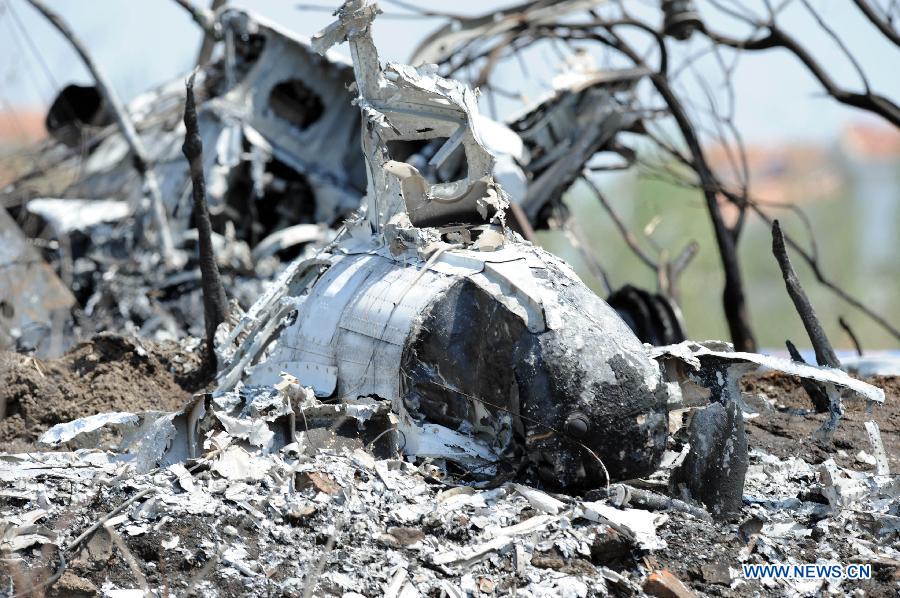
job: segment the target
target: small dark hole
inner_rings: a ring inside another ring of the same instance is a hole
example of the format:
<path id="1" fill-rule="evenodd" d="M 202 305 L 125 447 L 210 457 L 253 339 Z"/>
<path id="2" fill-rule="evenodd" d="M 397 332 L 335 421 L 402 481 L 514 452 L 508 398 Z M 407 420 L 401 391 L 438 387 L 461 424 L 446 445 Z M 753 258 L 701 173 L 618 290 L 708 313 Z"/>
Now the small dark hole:
<path id="1" fill-rule="evenodd" d="M 269 97 L 269 103 L 275 114 L 301 129 L 305 130 L 320 119 L 324 112 L 324 106 L 319 96 L 302 81 L 298 79 L 289 79 L 274 86 Z"/>
<path id="2" fill-rule="evenodd" d="M 0 315 L 8 319 L 14 318 L 15 313 L 14 306 L 10 303 L 4 300 L 0 301 Z"/>

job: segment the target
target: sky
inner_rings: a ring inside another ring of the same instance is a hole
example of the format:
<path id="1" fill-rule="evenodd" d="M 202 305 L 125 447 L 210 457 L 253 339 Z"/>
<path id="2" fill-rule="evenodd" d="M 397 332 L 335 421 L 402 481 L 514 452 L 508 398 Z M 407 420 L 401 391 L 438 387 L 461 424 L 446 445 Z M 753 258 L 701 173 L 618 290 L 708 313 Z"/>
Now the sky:
<path id="1" fill-rule="evenodd" d="M 172 0 L 44 0 L 61 14 L 89 46 L 97 62 L 105 68 L 118 92 L 127 99 L 152 86 L 182 75 L 193 66 L 201 34 L 186 12 Z M 778 142 L 794 140 L 831 141 L 847 123 L 877 119 L 854 109 L 842 107 L 825 97 L 818 83 L 784 50 L 744 56 L 735 71 L 736 125 L 750 142 Z M 0 0 L 0 107 L 47 106 L 59 88 L 70 82 L 88 83 L 89 76 L 67 43 L 23 0 Z M 809 0 L 854 52 L 869 77 L 872 88 L 889 97 L 900 98 L 900 77 L 896 76 L 900 52 L 876 32 L 851 3 L 844 0 Z M 794 2 L 779 20 L 808 46 L 838 81 L 852 89 L 860 88 L 852 65 L 811 19 L 801 2 Z M 406 61 L 419 40 L 444 23 L 441 19 L 413 20 L 381 18 L 376 22 L 374 35 L 383 60 Z M 299 10 L 297 0 L 260 0 L 232 2 L 265 16 L 300 34 L 311 35 L 332 21 L 330 10 Z M 453 0 L 422 0 L 415 4 L 437 10 L 449 10 L 461 14 L 484 14 L 487 10 L 515 4 L 515 0 Z M 740 29 L 701 0 L 699 6 L 702 15 L 716 28 L 739 33 Z M 652 0 L 625 0 L 631 9 L 657 23 L 661 15 Z M 338 7 L 338 0 L 308 0 L 323 7 Z M 383 2 L 386 12 L 403 12 Z"/>

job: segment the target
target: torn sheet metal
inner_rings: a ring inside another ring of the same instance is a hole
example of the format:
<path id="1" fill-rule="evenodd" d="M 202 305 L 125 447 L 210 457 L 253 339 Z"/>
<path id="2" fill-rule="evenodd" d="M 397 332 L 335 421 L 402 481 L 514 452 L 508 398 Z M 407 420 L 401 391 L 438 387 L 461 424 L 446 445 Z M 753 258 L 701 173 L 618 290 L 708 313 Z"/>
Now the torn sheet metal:
<path id="1" fill-rule="evenodd" d="M 645 550 L 654 550 L 666 547 L 666 542 L 657 536 L 656 529 L 668 520 L 668 515 L 660 513 L 654 513 L 637 509 L 618 509 L 602 502 L 586 502 L 579 505 L 582 516 L 592 521 L 608 523 L 617 528 L 623 528 L 634 537 L 639 547 Z"/>
<path id="2" fill-rule="evenodd" d="M 58 539 L 58 534 L 44 525 L 36 523 L 47 516 L 47 511 L 43 509 L 35 509 L 35 510 L 23 513 L 19 516 L 0 519 L 0 552 L 7 554 L 46 544 L 54 544 Z"/>
<path id="3" fill-rule="evenodd" d="M 363 120 L 363 152 L 369 165 L 366 199 L 367 217 L 374 233 L 379 233 L 392 218 L 403 212 L 415 226 L 432 226 L 445 222 L 485 222 L 503 214 L 506 203 L 505 195 L 492 178 L 493 158 L 482 143 L 479 126 L 476 93 L 459 82 L 439 77 L 433 67 L 416 68 L 391 62 L 382 68 L 369 30 L 378 11 L 377 7 L 362 0 L 351 0 L 337 10 L 338 20 L 313 38 L 313 47 L 323 53 L 337 43 L 348 40 L 353 54 L 359 104 Z M 429 180 L 414 165 L 403 162 L 396 149 L 400 142 L 445 139 L 444 143 L 432 158 L 432 166 L 439 167 L 457 149 L 463 152 L 468 169 L 459 179 L 442 182 Z"/>
<path id="4" fill-rule="evenodd" d="M 55 425 L 40 435 L 37 443 L 52 446 L 68 442 L 80 435 L 89 434 L 107 426 L 116 425 L 137 425 L 140 420 L 139 416 L 133 413 L 123 412 L 115 412 L 111 413 L 102 413 Z"/>
<path id="5" fill-rule="evenodd" d="M 373 46 L 362 40 L 357 56 L 367 57 L 367 70 L 357 87 L 368 138 L 365 155 L 358 151 L 360 112 L 352 103 L 352 65 L 329 50 L 323 57 L 312 50 L 332 43 L 323 36 L 312 43 L 248 12 L 229 8 L 218 13 L 216 26 L 222 31 L 227 58 L 204 67 L 197 75 L 198 114 L 214 235 L 234 297 L 247 306 L 259 292 L 261 280 L 278 271 L 281 262 L 332 240 L 334 228 L 358 208 L 365 190 L 370 202 L 383 204 L 368 210 L 371 227 L 396 227 L 392 217 L 423 227 L 453 220 L 475 225 L 503 217 L 509 194 L 521 202 L 529 189 L 545 179 L 537 175 L 548 167 L 547 124 L 572 134 L 585 123 L 573 120 L 582 112 L 553 96 L 534 110 L 559 116 L 527 119 L 520 134 L 473 111 L 478 94 L 455 81 L 442 79 L 430 68 L 414 69 L 406 65 L 380 66 Z M 62 248 L 68 244 L 65 234 L 92 229 L 87 243 L 79 234 L 70 255 L 59 255 L 60 271 L 70 258 L 77 266 L 71 286 L 92 323 L 159 339 L 202 333 L 192 315 L 199 312 L 199 284 L 192 268 L 160 277 L 152 251 L 131 252 L 144 227 L 131 217 L 143 195 L 122 137 L 99 119 L 87 130 L 86 158 L 61 143 L 45 149 L 50 166 L 46 176 L 28 175 L 12 186 L 10 199 L 54 230 Z M 188 170 L 181 153 L 184 88 L 180 78 L 136 98 L 128 107 L 158 175 L 169 221 L 182 257 L 193 255 L 195 246 Z M 553 189 L 569 187 L 574 170 L 567 167 L 565 177 L 554 177 Z M 566 94 L 590 94 L 591 85 L 571 85 Z M 339 25 L 329 35 L 336 40 L 349 35 Z M 543 193 L 535 205 L 544 206 L 553 193 Z M 367 162 L 374 184 L 367 188 Z M 363 10 L 366 26 L 374 13 Z M 532 163 L 529 150 L 543 157 Z M 412 144 L 422 151 L 408 156 Z M 491 235 L 482 233 L 480 242 L 487 243 Z M 102 276 L 115 267 L 117 276 Z M 609 82 L 592 81 L 599 89 Z"/>
<path id="6" fill-rule="evenodd" d="M 806 380 L 824 383 L 829 399 L 829 417 L 816 432 L 814 436 L 818 441 L 830 442 L 843 414 L 842 398 L 860 399 L 873 403 L 884 403 L 885 395 L 882 389 L 851 377 L 841 370 L 813 366 L 762 354 L 733 351 L 730 344 L 717 341 L 698 342 L 687 341 L 681 344 L 652 348 L 649 353 L 662 363 L 668 380 L 681 384 L 682 398 L 695 392 L 698 387 L 707 389 L 714 400 L 727 404 L 733 402 L 743 409 L 744 405 L 739 385 L 740 378 L 749 372 L 764 369 L 777 371 Z M 683 407 L 693 406 L 685 403 Z"/>
<path id="7" fill-rule="evenodd" d="M 119 222 L 127 218 L 130 213 L 130 209 L 127 202 L 108 199 L 95 199 L 91 200 L 79 199 L 36 198 L 29 201 L 26 208 L 28 212 L 38 216 L 51 225 L 57 235 L 68 235 L 75 231 L 86 231 L 100 224 L 112 222 Z"/>
<path id="8" fill-rule="evenodd" d="M 101 432 L 111 432 L 116 454 L 112 461 L 130 466 L 137 473 L 147 472 L 157 467 L 180 463 L 199 454 L 202 447 L 201 429 L 208 424 L 201 423 L 206 412 L 204 397 L 199 396 L 178 412 L 150 412 L 134 413 L 120 412 L 99 414 L 56 425 L 42 434 L 38 440 L 43 446 L 77 448 L 100 446 Z"/>
<path id="9" fill-rule="evenodd" d="M 169 589 L 194 583 L 199 594 L 227 594 L 238 580 L 243 592 L 257 595 L 302 592 L 310 569 L 326 563 L 314 591 L 381 595 L 396 579 L 424 594 L 464 596 L 499 585 L 515 571 L 518 596 L 607 595 L 624 586 L 637 596 L 647 561 L 695 558 L 704 566 L 708 541 L 737 535 L 748 545 L 728 553 L 732 570 L 744 562 L 769 564 L 805 562 L 812 538 L 819 558 L 829 562 L 859 558 L 892 573 L 900 556 L 897 548 L 896 485 L 875 485 L 876 476 L 844 469 L 831 462 L 812 466 L 796 456 L 786 460 L 754 450 L 747 486 L 747 502 L 740 527 L 730 523 L 715 527 L 692 516 L 617 509 L 611 501 L 588 501 L 572 496 L 554 498 L 532 487 L 506 485 L 491 490 L 435 485 L 423 471 L 399 459 L 376 459 L 362 451 L 322 452 L 298 458 L 291 446 L 267 455 L 237 447 L 221 449 L 214 448 L 189 467 L 161 469 L 124 478 L 125 466 L 99 450 L 1 456 L 0 541 L 9 549 L 12 535 L 18 562 L 46 566 L 47 558 L 34 547 L 65 550 L 92 525 L 123 504 L 125 508 L 104 523 L 122 537 L 140 536 L 138 545 L 160 546 L 191 566 L 186 572 L 172 566 L 165 583 Z M 108 561 L 112 548 L 102 529 L 79 548 L 77 557 L 107 566 L 76 569 L 77 574 L 113 589 L 129 585 L 128 567 L 119 560 Z M 618 539 L 616 547 L 627 561 L 613 565 L 608 554 L 594 548 L 613 530 Z M 791 593 L 794 585 L 767 588 L 749 579 L 739 586 L 741 593 Z M 253 452 L 255 470 L 224 462 L 212 468 L 222 454 L 236 455 Z M 151 592 L 163 593 L 162 581 L 152 576 L 157 561 L 135 560 L 147 574 Z M 211 562 L 215 573 L 197 581 L 200 565 Z M 62 518 L 69 523 L 57 530 L 41 529 Z M 852 593 L 854 580 L 833 586 L 838 590 Z M 333 536 L 338 550 L 329 551 L 325 540 Z M 684 538 L 691 538 L 694 550 L 683 551 Z M 834 506 L 826 500 L 833 488 L 837 501 Z M 880 586 L 892 591 L 896 582 L 888 580 Z M 555 566 L 539 557 L 553 553 Z M 689 577 L 693 588 L 708 587 Z M 13 577 L 12 584 L 28 584 Z M 661 548 L 666 543 L 678 553 Z"/>
<path id="10" fill-rule="evenodd" d="M 463 596 L 472 563 L 478 563 L 483 588 L 509 574 L 508 559 L 518 555 L 520 595 L 559 595 L 553 589 L 577 583 L 601 595 L 605 586 L 603 576 L 561 572 L 531 563 L 531 555 L 541 546 L 559 544 L 570 558 L 590 558 L 589 547 L 599 525 L 589 519 L 576 517 L 571 510 L 556 516 L 534 515 L 523 497 L 504 488 L 487 491 L 430 485 L 419 471 L 401 460 L 376 460 L 361 451 L 336 454 L 325 452 L 298 460 L 289 450 L 238 457 L 244 449 L 229 444 L 221 453 L 204 455 L 201 468 L 170 468 L 129 476 L 127 483 L 102 484 L 117 475 L 117 468 L 101 463 L 90 465 L 87 455 L 100 456 L 99 451 L 23 455 L 16 469 L 41 465 L 41 481 L 24 475 L 17 478 L 28 497 L 0 505 L 0 531 L 7 522 L 17 527 L 18 546 L 38 540 L 65 551 L 86 529 L 112 509 L 143 493 L 143 498 L 104 522 L 110 533 L 121 535 L 132 550 L 131 536 L 164 549 L 192 566 L 185 572 L 172 567 L 168 586 L 195 584 L 198 594 L 213 594 L 238 580 L 243 591 L 256 595 L 303 590 L 308 573 L 319 562 L 327 563 L 313 588 L 317 594 L 337 587 L 343 595 L 381 595 L 392 587 L 403 595 L 434 593 L 450 587 L 453 594 Z M 85 540 L 76 554 L 88 562 L 104 562 L 113 549 L 103 529 Z M 23 526 L 57 520 L 66 512 L 71 523 L 57 531 L 27 533 Z M 127 588 L 130 577 L 113 575 L 108 567 L 99 572 L 110 589 Z M 198 580 L 199 564 L 211 562 L 215 573 Z M 333 536 L 341 551 L 330 552 L 320 538 Z M 24 548 L 15 556 L 30 560 L 40 555 Z M 78 575 L 97 579 L 93 574 L 79 568 Z M 261 574 L 276 565 L 276 574 Z M 146 562 L 138 557 L 138 567 L 146 568 Z M 147 582 L 155 593 L 157 581 Z M 405 572 L 416 567 L 415 577 Z"/>
<path id="11" fill-rule="evenodd" d="M 220 60 L 201 69 L 197 76 L 198 116 L 204 151 L 204 169 L 208 178 L 209 206 L 217 227 L 224 218 L 234 222 L 242 239 L 252 243 L 288 225 L 323 223 L 332 226 L 358 207 L 365 185 L 365 166 L 356 144 L 360 113 L 351 105 L 346 86 L 354 80 L 351 65 L 333 53 L 324 58 L 310 49 L 308 40 L 244 10 L 228 9 L 217 15 L 235 61 Z M 9 192 L 10 205 L 23 204 L 36 197 L 56 197 L 75 202 L 60 230 L 86 226 L 98 217 L 83 200 L 123 201 L 129 208 L 124 214 L 117 204 L 118 221 L 140 212 L 143 188 L 131 162 L 127 143 L 114 128 L 94 128 L 84 147 L 68 148 L 62 143 L 44 150 L 51 164 L 13 184 Z M 190 178 L 182 152 L 184 91 L 183 76 L 135 98 L 127 107 L 154 166 L 173 236 L 178 240 L 191 226 Z M 49 212 L 58 221 L 61 213 L 54 206 L 36 206 L 35 213 Z M 252 221 L 244 217 L 248 213 L 257 217 Z M 112 211 L 103 220 L 113 220 Z"/>
<path id="12" fill-rule="evenodd" d="M 248 306 L 260 295 L 264 283 L 297 255 L 312 255 L 317 247 L 330 241 L 343 220 L 357 210 L 366 188 L 366 163 L 359 149 L 360 112 L 352 103 L 353 68 L 333 52 L 323 56 L 311 49 L 309 41 L 247 11 L 229 8 L 217 12 L 215 25 L 225 39 L 223 57 L 199 68 L 195 88 L 214 243 L 229 297 Z M 4 198 L 26 233 L 50 247 L 48 258 L 70 289 L 41 288 L 54 282 L 49 269 L 40 276 L 52 282 L 34 281 L 37 291 L 15 293 L 17 304 L 0 310 L 0 347 L 14 347 L 18 338 L 23 350 L 31 350 L 61 324 L 50 321 L 60 306 L 20 305 L 41 296 L 84 312 L 66 339 L 85 337 L 105 329 L 162 341 L 202 335 L 200 280 L 195 267 L 196 241 L 188 166 L 183 155 L 184 76 L 137 96 L 127 107 L 158 180 L 179 263 L 176 269 L 160 268 L 157 245 L 146 237 L 144 192 L 123 136 L 103 118 L 94 88 L 65 89 L 54 111 L 54 126 L 77 125 L 78 145 L 70 147 L 65 133 L 38 148 L 40 167 L 11 183 Z M 39 270 L 31 267 L 29 273 L 16 272 L 15 283 L 2 290 L 23 288 Z M 80 123 L 61 123 L 61 119 L 100 112 Z M 61 104 L 76 103 L 77 115 L 59 113 Z M 41 356 L 56 356 L 65 346 L 50 353 L 38 347 Z"/>
<path id="13" fill-rule="evenodd" d="M 249 306 L 261 292 L 264 282 L 282 269 L 282 264 L 329 241 L 343 220 L 357 210 L 366 188 L 366 164 L 358 146 L 360 111 L 351 104 L 352 65 L 332 52 L 323 56 L 311 49 L 309 40 L 243 10 L 227 8 L 217 12 L 215 25 L 225 39 L 223 57 L 201 67 L 197 74 L 198 116 L 214 242 L 229 297 Z M 72 291 L 15 293 L 23 302 L 42 297 L 81 308 L 85 316 L 69 336 L 84 336 L 110 329 L 163 341 L 202 335 L 200 280 L 195 268 L 196 242 L 188 165 L 183 156 L 185 80 L 182 76 L 136 98 L 127 106 L 158 180 L 179 264 L 175 269 L 159 268 L 158 246 L 146 236 L 144 192 L 123 136 L 100 117 L 77 125 L 84 136 L 75 147 L 50 139 L 39 149 L 41 166 L 10 185 L 4 198 L 27 233 L 53 249 L 47 255 Z M 0 310 L 0 344 L 10 348 L 20 336 L 26 351 L 52 327 L 44 309 L 29 313 L 23 304 Z M 65 102 L 80 102 L 78 114 L 101 108 L 88 87 L 76 92 L 67 87 Z M 36 322 L 23 335 L 18 331 L 29 321 L 9 314 L 16 310 Z M 53 121 L 63 130 L 66 125 L 56 110 Z M 17 284 L 27 284 L 30 277 L 17 273 Z"/>
<path id="14" fill-rule="evenodd" d="M 885 399 L 884 390 L 854 378 L 839 370 L 807 365 L 776 357 L 754 353 L 740 352 L 733 351 L 728 343 L 717 341 L 709 341 L 705 343 L 687 341 L 681 344 L 650 348 L 650 355 L 663 363 L 678 363 L 688 367 L 684 371 L 703 373 L 705 366 L 716 378 L 714 388 L 728 388 L 727 392 L 739 398 L 740 392 L 736 385 L 741 375 L 757 369 L 778 371 L 785 374 L 833 385 L 841 389 L 848 396 L 876 403 L 883 403 Z M 724 369 L 734 365 L 736 375 L 725 375 L 723 371 L 706 366 L 707 361 L 724 364 Z M 683 380 L 684 373 L 673 373 L 675 380 Z"/>
<path id="15" fill-rule="evenodd" d="M 236 44 L 246 43 L 248 47 L 236 51 L 250 53 L 235 69 L 243 76 L 221 97 L 211 101 L 209 108 L 243 124 L 247 142 L 255 139 L 245 130 L 251 130 L 266 140 L 273 157 L 284 162 L 307 180 L 312 192 L 313 222 L 332 225 L 357 208 L 365 183 L 364 163 L 356 148 L 360 114 L 351 104 L 347 88 L 353 79 L 352 66 L 344 59 L 333 52 L 323 56 L 315 52 L 308 40 L 254 14 L 237 9 L 227 9 L 220 18 L 224 28 L 232 31 Z"/>
<path id="16" fill-rule="evenodd" d="M 880 476 L 890 476 L 890 471 L 889 464 L 886 452 L 881 438 L 881 434 L 877 422 L 873 421 L 867 421 L 864 425 L 873 451 L 874 459 L 874 463 L 876 467 L 876 474 Z"/>

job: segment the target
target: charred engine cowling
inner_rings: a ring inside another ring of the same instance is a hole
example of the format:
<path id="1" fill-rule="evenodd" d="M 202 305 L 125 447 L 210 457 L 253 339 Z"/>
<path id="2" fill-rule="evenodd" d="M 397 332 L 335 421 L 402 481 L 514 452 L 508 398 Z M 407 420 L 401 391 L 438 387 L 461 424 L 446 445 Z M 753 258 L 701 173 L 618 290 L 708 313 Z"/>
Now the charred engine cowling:
<path id="1" fill-rule="evenodd" d="M 624 356 L 630 350 L 639 355 L 642 348 L 611 309 L 582 283 L 563 286 L 559 299 L 566 314 L 564 326 L 535 334 L 496 298 L 469 281 L 462 281 L 435 298 L 405 348 L 401 370 L 406 384 L 404 402 L 428 419 L 457 430 L 491 427 L 490 420 L 508 414 L 516 446 L 534 466 L 542 480 L 550 486 L 574 489 L 595 487 L 607 481 L 641 477 L 655 470 L 666 443 L 667 396 L 662 384 L 657 385 L 651 366 L 642 367 Z"/>
<path id="2" fill-rule="evenodd" d="M 475 479 L 491 479 L 498 473 L 497 463 L 528 464 L 548 486 L 572 489 L 595 488 L 610 481 L 640 477 L 654 471 L 666 445 L 668 393 L 658 365 L 612 308 L 588 289 L 563 262 L 508 235 L 504 249 L 478 250 L 475 245 L 449 250 L 431 259 L 395 259 L 387 250 L 359 251 L 350 239 L 326 259 L 318 258 L 309 267 L 326 269 L 309 281 L 310 271 L 300 266 L 277 286 L 286 289 L 283 300 L 262 298 L 261 304 L 283 306 L 270 317 L 259 321 L 259 340 L 244 341 L 251 350 L 219 374 L 222 391 L 241 378 L 247 386 L 267 386 L 278 382 L 283 372 L 302 380 L 322 400 L 355 401 L 362 399 L 391 402 L 397 417 L 398 444 L 409 454 L 458 464 Z M 266 330 L 279 331 L 268 343 Z"/>

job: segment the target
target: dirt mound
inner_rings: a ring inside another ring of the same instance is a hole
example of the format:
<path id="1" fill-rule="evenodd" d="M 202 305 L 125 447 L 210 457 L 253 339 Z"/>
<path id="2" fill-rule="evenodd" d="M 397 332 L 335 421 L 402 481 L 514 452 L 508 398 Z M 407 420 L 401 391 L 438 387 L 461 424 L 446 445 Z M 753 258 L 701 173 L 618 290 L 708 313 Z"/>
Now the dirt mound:
<path id="1" fill-rule="evenodd" d="M 102 332 L 89 341 L 81 343 L 59 359 L 43 360 L 14 353 L 0 352 L 0 415 L 5 415 L 0 421 L 0 451 L 9 452 L 27 450 L 41 433 L 54 424 L 102 412 L 116 411 L 177 410 L 198 390 L 202 389 L 207 379 L 202 369 L 200 352 L 189 350 L 175 342 L 153 343 Z"/>

